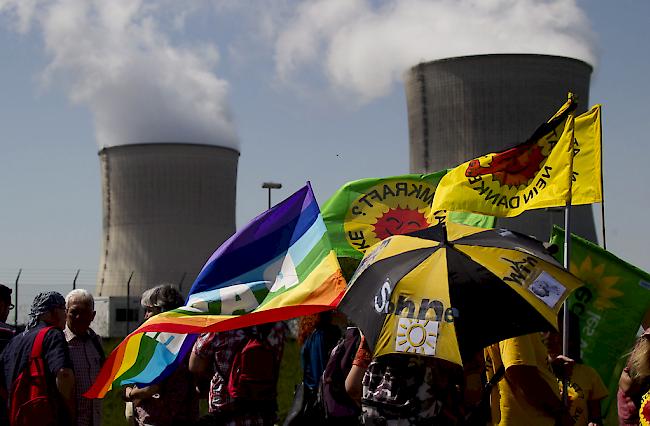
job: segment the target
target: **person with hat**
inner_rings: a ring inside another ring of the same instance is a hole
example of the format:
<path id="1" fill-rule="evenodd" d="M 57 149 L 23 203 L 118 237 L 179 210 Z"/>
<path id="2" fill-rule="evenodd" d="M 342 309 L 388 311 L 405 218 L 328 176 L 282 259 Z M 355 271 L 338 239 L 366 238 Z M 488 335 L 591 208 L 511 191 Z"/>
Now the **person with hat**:
<path id="1" fill-rule="evenodd" d="M 12 289 L 0 283 L 0 353 L 2 352 L 15 333 L 15 329 L 7 324 L 6 323 L 9 313 L 14 307 L 14 306 L 11 302 Z"/>
<path id="2" fill-rule="evenodd" d="M 29 321 L 24 332 L 16 335 L 9 343 L 2 354 L 1 359 L 2 363 L 3 383 L 9 397 L 9 407 L 11 403 L 11 398 L 13 385 L 18 377 L 29 364 L 29 360 L 36 337 L 41 330 L 46 327 L 52 327 L 44 336 L 41 355 L 45 365 L 45 376 L 50 395 L 54 395 L 54 399 L 59 407 L 57 423 L 63 425 L 74 424 L 75 416 L 75 400 L 74 396 L 75 382 L 72 363 L 63 330 L 66 324 L 66 302 L 62 295 L 57 292 L 42 292 L 37 295 L 32 303 L 29 315 Z"/>

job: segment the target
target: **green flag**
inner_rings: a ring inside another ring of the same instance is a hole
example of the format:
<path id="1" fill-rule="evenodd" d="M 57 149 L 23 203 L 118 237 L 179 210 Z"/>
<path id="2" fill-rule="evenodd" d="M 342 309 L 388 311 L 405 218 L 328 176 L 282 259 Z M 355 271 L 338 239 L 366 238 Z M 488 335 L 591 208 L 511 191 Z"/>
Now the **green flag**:
<path id="1" fill-rule="evenodd" d="M 616 412 L 616 396 L 620 374 L 624 364 L 619 361 L 633 346 L 639 326 L 650 304 L 650 275 L 594 244 L 572 234 L 571 241 L 570 271 L 584 282 L 585 286 L 576 290 L 568 300 L 570 310 L 580 318 L 581 354 L 584 363 L 596 369 L 609 389 L 609 397 L 603 402 L 603 413 Z M 563 257 L 564 229 L 554 226 L 551 241 L 561 249 L 556 256 L 560 262 Z"/>
<path id="2" fill-rule="evenodd" d="M 362 258 L 366 249 L 376 243 L 392 235 L 403 234 L 428 227 L 446 220 L 447 215 L 445 210 L 432 211 L 431 206 L 436 188 L 440 180 L 448 171 L 444 170 L 435 173 L 427 174 L 413 174 L 381 178 L 370 178 L 349 182 L 340 188 L 322 207 L 322 213 L 332 244 L 339 257 Z M 494 217 L 453 211 L 449 216 L 450 221 L 488 228 L 494 227 Z"/>

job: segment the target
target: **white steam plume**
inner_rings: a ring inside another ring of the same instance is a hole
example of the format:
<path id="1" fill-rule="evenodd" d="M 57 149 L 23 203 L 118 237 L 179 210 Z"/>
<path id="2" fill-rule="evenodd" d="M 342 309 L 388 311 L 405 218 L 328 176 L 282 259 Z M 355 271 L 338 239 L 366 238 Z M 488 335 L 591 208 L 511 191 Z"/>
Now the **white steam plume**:
<path id="1" fill-rule="evenodd" d="M 97 141 L 100 147 L 130 143 L 173 142 L 206 143 L 238 148 L 238 141 L 227 104 L 228 83 L 216 76 L 213 70 L 219 57 L 216 48 L 210 45 L 187 47 L 174 45 L 166 32 L 181 28 L 184 15 L 190 8 L 171 1 L 127 0 L 0 0 L 0 14 L 20 32 L 27 32 L 34 26 L 42 31 L 46 51 L 51 59 L 44 73 L 44 80 L 62 82 L 68 87 L 70 97 L 74 102 L 87 105 L 93 113 Z"/>
<path id="2" fill-rule="evenodd" d="M 465 55 L 505 53 L 523 53 L 546 54 L 572 57 L 594 64 L 596 59 L 593 34 L 586 16 L 574 0 L 317 0 L 303 2 L 296 8 L 296 13 L 277 38 L 275 46 L 276 72 L 281 80 L 289 81 L 302 66 L 321 66 L 332 87 L 349 92 L 366 102 L 389 92 L 394 82 L 401 80 L 404 71 L 420 62 Z"/>

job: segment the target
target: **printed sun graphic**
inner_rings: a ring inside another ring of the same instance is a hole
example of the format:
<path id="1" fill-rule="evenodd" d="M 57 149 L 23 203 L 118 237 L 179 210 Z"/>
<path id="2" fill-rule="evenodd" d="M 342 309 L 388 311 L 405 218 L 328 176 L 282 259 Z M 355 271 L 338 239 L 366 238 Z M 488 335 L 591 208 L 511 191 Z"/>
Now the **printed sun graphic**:
<path id="1" fill-rule="evenodd" d="M 492 156 L 488 164 L 482 165 L 478 159 L 471 160 L 464 174 L 468 177 L 474 177 L 486 175 L 492 175 L 492 179 L 499 182 L 503 186 L 517 187 L 529 185 L 534 178 L 541 169 L 546 157 L 541 146 L 537 143 L 529 142 L 531 143 L 522 144 L 508 150 Z"/>
<path id="2" fill-rule="evenodd" d="M 638 423 L 642 426 L 650 426 L 650 390 L 642 397 L 641 406 L 639 411 L 640 423 Z"/>
<path id="3" fill-rule="evenodd" d="M 413 353 L 427 355 L 435 355 L 439 323 L 434 321 L 424 320 L 418 320 L 406 318 L 400 318 L 398 323 L 395 350 L 398 352 Z"/>
<path id="4" fill-rule="evenodd" d="M 382 240 L 393 235 L 399 235 L 423 229 L 429 226 L 428 222 L 424 214 L 416 209 L 403 208 L 399 207 L 391 208 L 380 217 L 374 225 L 374 232 L 378 239 Z"/>
<path id="5" fill-rule="evenodd" d="M 598 264 L 594 267 L 591 257 L 587 256 L 582 262 L 579 267 L 572 262 L 570 266 L 570 271 L 584 282 L 586 286 L 591 289 L 595 297 L 594 305 L 598 310 L 603 310 L 616 307 L 616 304 L 611 300 L 623 296 L 623 292 L 614 288 L 616 283 L 621 279 L 617 276 L 605 276 L 605 264 Z"/>
<path id="6" fill-rule="evenodd" d="M 580 387 L 578 391 L 575 387 L 575 383 L 569 383 L 568 392 L 568 399 L 572 406 L 575 404 L 576 400 L 584 399 L 584 393 Z M 560 386 L 560 394 L 562 395 L 562 386 Z M 562 383 L 559 379 L 558 381 L 560 384 Z"/>

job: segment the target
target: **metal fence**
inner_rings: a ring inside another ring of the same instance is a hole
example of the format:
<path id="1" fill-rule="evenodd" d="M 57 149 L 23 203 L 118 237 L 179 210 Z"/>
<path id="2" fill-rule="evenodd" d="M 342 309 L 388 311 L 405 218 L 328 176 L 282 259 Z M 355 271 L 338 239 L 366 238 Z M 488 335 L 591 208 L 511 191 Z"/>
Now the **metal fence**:
<path id="1" fill-rule="evenodd" d="M 76 288 L 86 289 L 92 294 L 96 296 L 96 290 L 97 270 L 85 269 L 8 268 L 7 268 L 0 268 L 0 282 L 13 290 L 12 298 L 15 308 L 10 313 L 6 323 L 17 325 L 26 325 L 31 304 L 35 296 L 41 292 L 50 291 L 57 291 L 65 297 L 67 293 Z M 129 294 L 130 284 L 133 275 L 125 272 L 123 279 L 126 292 L 125 296 L 141 296 L 138 294 Z M 181 293 L 185 295 L 191 286 L 191 282 L 184 281 L 185 274 L 179 283 L 173 283 L 180 287 Z M 296 338 L 298 325 L 297 320 L 287 320 L 291 337 Z M 131 331 L 138 325 L 139 321 L 135 320 L 131 323 L 127 310 L 126 329 Z"/>
<path id="2" fill-rule="evenodd" d="M 0 268 L 0 282 L 13 290 L 12 299 L 15 306 L 14 310 L 9 314 L 8 323 L 17 325 L 26 323 L 32 301 L 38 293 L 46 291 L 57 291 L 64 296 L 70 291 L 76 288 L 86 289 L 94 295 L 96 284 L 97 270 L 85 269 L 68 269 L 12 268 Z"/>

